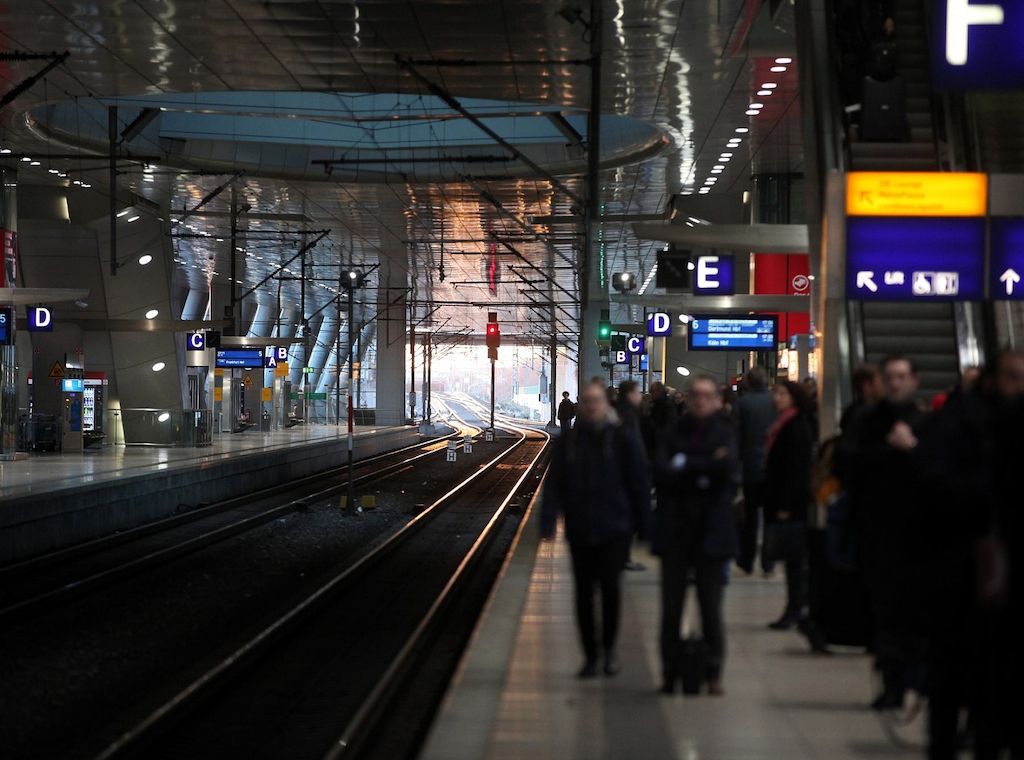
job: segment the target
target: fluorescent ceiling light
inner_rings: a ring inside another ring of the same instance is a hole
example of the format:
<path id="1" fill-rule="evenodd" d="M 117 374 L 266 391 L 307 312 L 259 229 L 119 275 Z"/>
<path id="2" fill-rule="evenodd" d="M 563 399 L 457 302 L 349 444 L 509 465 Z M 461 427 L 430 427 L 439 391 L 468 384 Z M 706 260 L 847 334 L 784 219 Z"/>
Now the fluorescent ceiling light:
<path id="1" fill-rule="evenodd" d="M 132 223 L 138 220 L 140 217 L 139 215 L 135 215 L 133 216 L 128 218 L 127 221 L 128 223 Z"/>

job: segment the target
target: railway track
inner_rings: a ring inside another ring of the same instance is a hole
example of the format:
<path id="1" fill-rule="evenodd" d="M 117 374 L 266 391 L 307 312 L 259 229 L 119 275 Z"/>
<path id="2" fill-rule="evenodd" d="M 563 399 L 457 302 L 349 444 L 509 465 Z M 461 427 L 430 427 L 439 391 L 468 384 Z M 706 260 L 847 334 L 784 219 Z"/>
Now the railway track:
<path id="1" fill-rule="evenodd" d="M 333 758 L 356 757 L 372 736 L 383 708 L 455 600 L 474 582 L 474 570 L 487 558 L 497 534 L 518 527 L 518 511 L 537 485 L 538 473 L 549 439 L 545 433 L 503 423 L 516 436 L 504 450 L 423 510 L 397 533 L 320 586 L 112 742 L 98 757 L 246 757 Z"/>
<path id="2" fill-rule="evenodd" d="M 348 480 L 347 467 L 343 466 L 316 475 L 186 512 L 169 518 L 0 568 L 0 624 L 18 620 L 95 591 L 117 581 L 249 531 L 288 514 L 305 509 L 309 504 L 344 493 Z M 466 434 L 477 434 L 481 430 L 452 415 L 458 426 L 453 433 L 359 461 L 353 467 L 354 483 L 361 485 L 372 483 L 404 471 L 423 460 L 443 453 L 448 441 Z"/>

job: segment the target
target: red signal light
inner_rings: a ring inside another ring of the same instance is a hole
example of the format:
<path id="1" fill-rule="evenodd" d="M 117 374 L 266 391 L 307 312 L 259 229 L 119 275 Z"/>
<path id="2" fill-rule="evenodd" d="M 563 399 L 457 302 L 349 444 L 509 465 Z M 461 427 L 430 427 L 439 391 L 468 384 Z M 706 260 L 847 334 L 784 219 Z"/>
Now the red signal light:
<path id="1" fill-rule="evenodd" d="M 490 335 L 495 335 L 499 334 L 499 328 L 497 323 L 488 323 L 486 329 L 487 335 L 492 336 Z"/>
<path id="2" fill-rule="evenodd" d="M 486 344 L 488 348 L 497 349 L 500 345 L 500 335 L 499 324 L 496 322 L 488 322 L 486 328 Z"/>

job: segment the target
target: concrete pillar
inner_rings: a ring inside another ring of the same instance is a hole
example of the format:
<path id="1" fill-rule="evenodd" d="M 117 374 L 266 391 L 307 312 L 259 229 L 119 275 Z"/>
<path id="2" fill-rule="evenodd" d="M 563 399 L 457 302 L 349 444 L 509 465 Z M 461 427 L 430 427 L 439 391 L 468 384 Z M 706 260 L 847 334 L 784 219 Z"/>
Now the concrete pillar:
<path id="1" fill-rule="evenodd" d="M 404 423 L 406 404 L 406 357 L 407 329 L 406 274 L 403 266 L 393 260 L 382 261 L 377 303 L 378 313 L 376 335 L 376 366 L 375 371 L 376 391 L 376 422 L 380 425 L 398 425 Z"/>
<path id="2" fill-rule="evenodd" d="M 7 338 L 0 346 L 0 460 L 13 459 L 16 449 L 18 414 L 18 381 L 15 321 L 16 310 L 12 306 L 5 316 L 6 325 L 1 326 Z M 2 239 L 0 287 L 16 287 L 17 247 L 16 170 L 0 166 L 0 235 Z M 9 304 L 0 304 L 6 308 Z"/>

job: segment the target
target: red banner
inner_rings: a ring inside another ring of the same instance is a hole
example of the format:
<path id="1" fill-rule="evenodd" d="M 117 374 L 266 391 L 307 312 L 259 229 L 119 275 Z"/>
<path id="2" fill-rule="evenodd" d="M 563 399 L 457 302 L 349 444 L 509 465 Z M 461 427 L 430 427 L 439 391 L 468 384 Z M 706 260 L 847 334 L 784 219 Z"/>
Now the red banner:
<path id="1" fill-rule="evenodd" d="M 754 293 L 768 295 L 810 295 L 809 262 L 807 254 L 754 254 Z M 794 334 L 807 334 L 810 330 L 809 312 L 789 312 L 779 314 L 779 341 L 788 340 Z"/>

